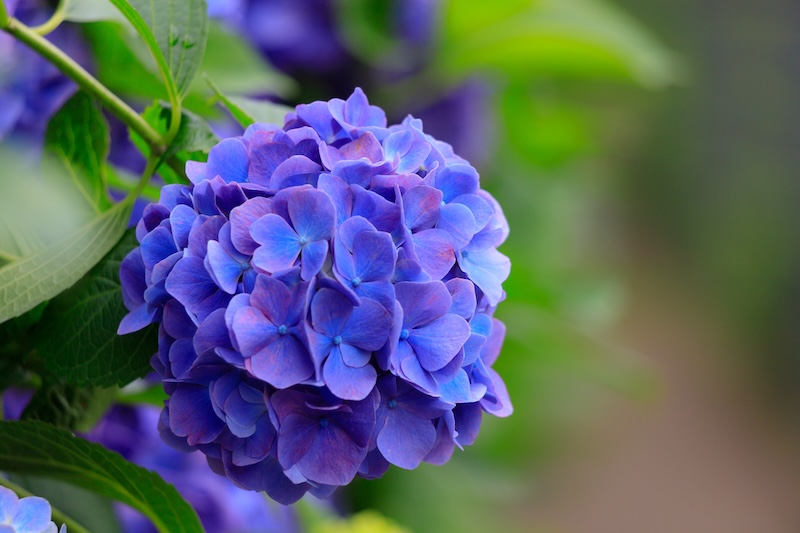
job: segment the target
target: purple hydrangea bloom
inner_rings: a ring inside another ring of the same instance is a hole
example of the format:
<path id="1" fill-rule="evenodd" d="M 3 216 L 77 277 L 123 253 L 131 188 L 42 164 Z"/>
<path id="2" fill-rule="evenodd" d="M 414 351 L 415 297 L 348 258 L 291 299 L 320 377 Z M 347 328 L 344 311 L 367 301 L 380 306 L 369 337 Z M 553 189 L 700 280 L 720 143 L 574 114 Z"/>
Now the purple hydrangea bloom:
<path id="1" fill-rule="evenodd" d="M 76 85 L 49 62 L 25 45 L 6 33 L 0 33 L 0 141 L 10 137 L 27 142 L 40 143 L 49 119 L 76 90 Z M 6 6 L 10 14 L 29 24 L 43 23 L 51 14 L 52 8 L 38 0 L 6 0 Z M 86 51 L 76 27 L 67 24 L 53 32 L 47 38 L 76 60 L 86 63 Z"/>
<path id="2" fill-rule="evenodd" d="M 211 533 L 241 532 L 276 533 L 289 533 L 299 531 L 294 514 L 290 509 L 270 503 L 258 494 L 241 490 L 228 480 L 210 472 L 201 453 L 187 454 L 172 448 L 163 442 L 158 433 L 159 410 L 155 407 L 143 406 L 138 407 L 114 406 L 87 437 L 121 454 L 127 459 L 158 473 L 168 482 L 173 484 L 181 494 L 197 511 L 205 530 Z M 156 529 L 146 517 L 124 505 L 117 505 L 116 511 L 126 533 L 155 533 Z"/>
<path id="3" fill-rule="evenodd" d="M 240 137 L 223 140 L 209 154 L 208 162 L 187 164 L 191 186 L 169 185 L 163 188 L 160 201 L 147 207 L 136 229 L 141 246 L 128 255 L 120 266 L 124 300 L 129 312 L 118 328 L 121 334 L 159 323 L 159 351 L 152 359 L 169 396 L 159 426 L 166 441 L 182 449 L 203 451 L 213 469 L 243 488 L 264 491 L 280 503 L 292 503 L 308 491 L 324 496 L 358 476 L 377 478 L 392 464 L 412 470 L 423 461 L 441 464 L 455 449 L 473 443 L 484 412 L 507 417 L 512 409 L 505 386 L 493 369 L 506 329 L 492 314 L 505 295 L 502 286 L 510 271 L 510 261 L 497 250 L 509 233 L 501 207 L 480 185 L 478 173 L 446 144 L 424 134 L 421 121 L 411 118 L 387 128 L 385 116 L 358 88 L 349 99 L 301 105 L 286 116 L 283 127 L 255 123 Z"/>
<path id="4" fill-rule="evenodd" d="M 43 498 L 31 496 L 20 499 L 14 492 L 6 487 L 0 486 L 0 533 L 57 533 L 57 525 L 51 521 L 51 507 L 48 501 Z M 66 526 L 62 525 L 59 533 L 66 533 Z"/>

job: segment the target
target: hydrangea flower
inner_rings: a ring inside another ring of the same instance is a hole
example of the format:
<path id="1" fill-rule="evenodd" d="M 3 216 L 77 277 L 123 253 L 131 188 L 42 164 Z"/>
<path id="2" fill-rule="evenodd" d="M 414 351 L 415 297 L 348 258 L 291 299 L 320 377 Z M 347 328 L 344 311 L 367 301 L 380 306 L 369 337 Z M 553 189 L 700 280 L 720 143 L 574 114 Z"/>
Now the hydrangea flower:
<path id="1" fill-rule="evenodd" d="M 51 507 L 48 501 L 43 498 L 34 496 L 25 497 L 20 499 L 13 491 L 0 485 L 0 533 L 57 533 L 57 525 L 51 521 Z M 59 533 L 67 533 L 66 526 L 62 525 Z"/>
<path id="2" fill-rule="evenodd" d="M 358 89 L 347 99 L 301 105 L 286 116 L 284 126 L 253 124 L 241 137 L 225 139 L 210 151 L 207 163 L 187 163 L 191 185 L 164 186 L 159 203 L 148 205 L 136 229 L 140 245 L 123 260 L 120 274 L 128 313 L 119 326 L 120 335 L 159 323 L 159 349 L 152 361 L 169 396 L 158 425 L 164 440 L 182 450 L 201 450 L 214 470 L 244 488 L 266 492 L 278 502 L 290 504 L 308 491 L 323 497 L 356 477 L 379 478 L 391 464 L 411 470 L 423 462 L 446 463 L 455 448 L 473 443 L 484 412 L 505 417 L 513 411 L 504 383 L 493 369 L 506 329 L 492 314 L 505 295 L 501 286 L 509 274 L 511 262 L 497 250 L 509 233 L 501 206 L 480 186 L 478 172 L 447 145 L 425 134 L 420 121 L 409 117 L 400 124 L 387 127 L 385 115 Z"/>

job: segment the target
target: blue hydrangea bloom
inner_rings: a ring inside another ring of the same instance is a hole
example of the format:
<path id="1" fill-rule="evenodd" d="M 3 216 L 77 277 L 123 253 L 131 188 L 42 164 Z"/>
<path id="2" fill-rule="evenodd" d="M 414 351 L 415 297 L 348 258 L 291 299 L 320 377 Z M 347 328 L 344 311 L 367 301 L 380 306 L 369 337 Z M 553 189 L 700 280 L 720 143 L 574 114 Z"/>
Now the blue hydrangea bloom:
<path id="1" fill-rule="evenodd" d="M 46 499 L 34 496 L 25 497 L 20 499 L 13 491 L 5 487 L 0 486 L 0 533 L 57 533 L 57 525 L 51 521 L 51 507 Z M 66 526 L 62 525 L 59 533 L 66 533 Z"/>
<path id="2" fill-rule="evenodd" d="M 292 503 L 308 491 L 323 497 L 358 476 L 379 478 L 391 464 L 411 470 L 424 461 L 440 464 L 448 460 L 454 449 L 474 442 L 483 412 L 506 417 L 513 410 L 503 381 L 493 369 L 506 331 L 492 313 L 505 296 L 502 286 L 510 272 L 510 260 L 497 250 L 509 234 L 501 206 L 480 186 L 478 172 L 447 145 L 425 134 L 420 121 L 410 117 L 400 124 L 387 127 L 385 115 L 358 89 L 347 99 L 301 105 L 286 116 L 284 126 L 254 124 L 240 137 L 222 140 L 210 153 L 207 162 L 186 164 L 191 185 L 164 186 L 159 203 L 148 205 L 136 229 L 140 245 L 123 260 L 120 274 L 128 313 L 119 326 L 120 335 L 159 323 L 159 349 L 152 361 L 169 395 L 159 424 L 163 439 L 181 449 L 202 451 L 213 469 L 243 488 L 264 491 L 280 503 Z"/>

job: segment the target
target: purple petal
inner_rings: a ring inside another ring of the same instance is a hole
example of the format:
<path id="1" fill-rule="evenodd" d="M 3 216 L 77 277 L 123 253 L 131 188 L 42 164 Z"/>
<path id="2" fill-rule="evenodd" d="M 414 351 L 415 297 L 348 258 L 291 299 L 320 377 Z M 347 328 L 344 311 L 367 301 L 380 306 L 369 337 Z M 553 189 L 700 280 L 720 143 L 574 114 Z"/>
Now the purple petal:
<path id="1" fill-rule="evenodd" d="M 459 203 L 451 203 L 441 207 L 439 220 L 437 224 L 437 228 L 447 231 L 450 235 L 456 249 L 460 249 L 466 246 L 471 240 L 475 232 L 476 223 L 473 215 L 469 208 Z"/>
<path id="2" fill-rule="evenodd" d="M 442 192 L 432 187 L 424 186 L 418 186 L 407 190 L 403 196 L 404 216 L 404 222 L 407 227 L 414 231 L 421 229 L 427 229 L 433 227 L 439 217 L 440 206 L 442 201 Z"/>
<path id="3" fill-rule="evenodd" d="M 404 327 L 410 329 L 425 325 L 446 314 L 451 306 L 451 299 L 450 294 L 445 284 L 439 281 L 432 282 L 402 282 L 395 285 L 397 299 L 403 309 L 404 317 Z"/>
<path id="4" fill-rule="evenodd" d="M 415 469 L 432 449 L 436 439 L 436 430 L 431 420 L 419 418 L 403 409 L 389 409 L 386 421 L 377 439 L 378 448 L 383 456 L 391 463 L 405 469 Z"/>
<path id="5" fill-rule="evenodd" d="M 353 196 L 350 190 L 350 186 L 340 178 L 327 174 L 321 174 L 318 183 L 318 189 L 326 193 L 329 197 L 335 207 L 337 225 L 341 224 L 350 217 L 353 206 Z"/>
<path id="6" fill-rule="evenodd" d="M 249 181 L 267 186 L 270 182 L 270 178 L 277 167 L 291 156 L 291 150 L 288 145 L 278 142 L 273 142 L 274 132 L 258 132 L 251 137 L 249 144 Z"/>
<path id="7" fill-rule="evenodd" d="M 467 164 L 452 164 L 440 169 L 437 174 L 435 179 L 437 188 L 443 192 L 443 199 L 447 204 L 457 197 L 466 194 L 473 194 L 478 191 L 479 177 L 475 168 Z"/>
<path id="8" fill-rule="evenodd" d="M 469 403 L 456 406 L 453 412 L 455 417 L 455 428 L 458 435 L 456 439 L 459 446 L 465 446 L 472 445 L 476 439 L 479 432 L 482 419 L 482 411 L 479 403 Z"/>
<path id="9" fill-rule="evenodd" d="M 489 366 L 493 365 L 499 355 L 506 333 L 506 328 L 504 324 L 496 318 L 491 318 L 491 330 L 480 356 L 485 365 Z"/>
<path id="10" fill-rule="evenodd" d="M 322 169 L 320 165 L 304 156 L 300 155 L 296 155 L 287 159 L 279 165 L 272 174 L 270 181 L 270 189 L 275 190 L 279 190 L 294 186 L 309 184 L 316 185 L 316 180 Z"/>
<path id="11" fill-rule="evenodd" d="M 391 321 L 391 317 L 385 307 L 372 300 L 363 298 L 360 306 L 354 308 L 351 315 L 341 330 L 341 337 L 343 342 L 369 351 L 375 351 L 382 347 L 387 340 Z"/>
<path id="12" fill-rule="evenodd" d="M 245 366 L 253 375 L 275 387 L 281 389 L 287 388 L 307 380 L 314 375 L 315 368 L 310 355 L 304 345 L 293 334 L 284 334 L 276 337 L 261 350 L 245 360 Z"/>
<path id="13" fill-rule="evenodd" d="M 169 399 L 169 428 L 176 436 L 185 437 L 190 446 L 209 443 L 218 437 L 224 427 L 224 422 L 215 415 L 209 394 L 208 388 L 204 386 L 179 385 Z"/>
<path id="14" fill-rule="evenodd" d="M 253 263 L 260 268 L 268 272 L 275 272 L 289 268 L 293 265 L 301 250 L 300 240 L 297 234 L 282 217 L 274 214 L 267 214 L 252 224 L 250 231 L 255 241 L 262 245 L 255 252 L 253 256 Z"/>
<path id="15" fill-rule="evenodd" d="M 320 428 L 316 437 L 306 453 L 297 463 L 298 469 L 310 481 L 323 484 L 341 486 L 348 484 L 355 476 L 360 465 L 366 456 L 367 448 L 356 445 L 341 428 L 332 424 L 325 428 Z"/>
<path id="16" fill-rule="evenodd" d="M 366 190 L 359 186 L 351 186 L 353 200 L 352 203 L 352 212 L 353 216 L 360 216 L 366 218 L 377 230 L 392 233 L 400 222 L 400 209 L 398 205 L 371 191 Z"/>
<path id="17" fill-rule="evenodd" d="M 198 257 L 184 257 L 178 261 L 168 276 L 165 285 L 166 290 L 189 310 L 202 320 L 213 311 L 227 303 L 229 296 L 223 297 L 216 284 L 209 276 L 204 267 L 203 260 Z"/>
<path id="18" fill-rule="evenodd" d="M 255 286 L 250 298 L 251 305 L 262 311 L 268 320 L 272 322 L 275 326 L 279 326 L 285 323 L 291 303 L 291 295 L 287 286 L 282 282 L 272 276 L 260 274 L 257 278 Z"/>
<path id="19" fill-rule="evenodd" d="M 157 321 L 158 311 L 157 307 L 150 309 L 147 304 L 142 304 L 129 312 L 121 321 L 118 327 L 117 334 L 123 335 L 138 331 Z"/>
<path id="20" fill-rule="evenodd" d="M 234 314 L 232 325 L 233 336 L 239 349 L 246 358 L 250 357 L 258 353 L 268 345 L 274 342 L 278 336 L 278 327 L 267 319 L 264 316 L 259 310 L 253 307 L 243 307 Z"/>
<path id="21" fill-rule="evenodd" d="M 160 226 L 155 229 L 146 236 L 142 241 L 140 249 L 143 262 L 147 269 L 152 270 L 155 266 L 159 262 L 178 251 L 175 241 L 171 232 L 165 226 Z"/>
<path id="22" fill-rule="evenodd" d="M 191 207 L 182 204 L 175 207 L 171 212 L 169 218 L 172 233 L 179 250 L 188 247 L 189 235 L 198 214 Z"/>
<path id="23" fill-rule="evenodd" d="M 429 394 L 439 396 L 439 385 L 433 378 L 420 364 L 418 358 L 413 356 L 401 358 L 399 375 L 411 383 L 417 386 Z M 413 352 L 409 345 L 406 341 L 402 341 L 398 344 L 397 351 L 404 355 L 407 352 Z"/>
<path id="24" fill-rule="evenodd" d="M 250 265 L 243 265 L 237 261 L 224 251 L 221 245 L 216 241 L 209 241 L 208 245 L 208 249 L 205 261 L 207 264 L 209 273 L 220 288 L 229 294 L 235 294 L 238 284 L 239 279 L 244 271 Z"/>
<path id="25" fill-rule="evenodd" d="M 413 347 L 422 367 L 431 372 L 442 369 L 455 357 L 469 337 L 470 333 L 469 325 L 462 317 L 449 313 L 428 324 L 414 329 L 408 339 L 409 344 Z"/>
<path id="26" fill-rule="evenodd" d="M 347 365 L 344 361 L 340 350 L 334 349 L 326 360 L 323 367 L 323 378 L 330 391 L 336 396 L 345 400 L 362 400 L 368 396 L 374 387 L 377 379 L 377 374 L 373 366 L 367 365 L 356 368 Z"/>
<path id="27" fill-rule="evenodd" d="M 355 237 L 353 245 L 353 252 L 355 263 L 355 274 L 364 282 L 368 281 L 387 280 L 393 275 L 397 254 L 392 238 L 388 233 L 373 231 L 362 231 Z"/>
<path id="28" fill-rule="evenodd" d="M 323 288 L 318 291 L 312 300 L 311 309 L 311 320 L 314 330 L 331 337 L 338 336 L 353 312 L 354 307 L 346 297 L 333 289 Z"/>
<path id="29" fill-rule="evenodd" d="M 257 197 L 249 200 L 242 205 L 235 208 L 230 212 L 231 232 L 231 241 L 239 252 L 248 255 L 252 255 L 258 246 L 250 234 L 250 227 L 257 220 L 263 216 L 272 212 L 270 199 L 261 197 Z"/>
<path id="30" fill-rule="evenodd" d="M 339 149 L 344 159 L 355 160 L 361 158 L 365 158 L 374 163 L 382 161 L 384 153 L 381 144 L 377 139 L 374 134 L 368 131 L 353 141 L 344 145 Z"/>
<path id="31" fill-rule="evenodd" d="M 454 249 L 451 238 L 448 233 L 443 230 L 435 229 L 428 229 L 412 235 L 413 247 L 419 263 L 425 271 L 434 279 L 441 279 L 447 274 L 455 263 L 455 256 Z"/>
<path id="32" fill-rule="evenodd" d="M 448 312 L 456 314 L 468 320 L 472 317 L 475 311 L 477 303 L 474 284 L 468 280 L 461 278 L 455 278 L 450 280 L 445 284 L 452 298 L 452 304 Z"/>

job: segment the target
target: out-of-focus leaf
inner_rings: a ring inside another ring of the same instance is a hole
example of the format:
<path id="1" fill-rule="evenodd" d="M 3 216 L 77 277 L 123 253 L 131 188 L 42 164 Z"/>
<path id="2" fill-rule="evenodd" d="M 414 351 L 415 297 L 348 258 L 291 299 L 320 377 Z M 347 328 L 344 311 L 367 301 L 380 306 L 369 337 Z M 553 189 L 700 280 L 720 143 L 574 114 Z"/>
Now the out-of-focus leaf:
<path id="1" fill-rule="evenodd" d="M 145 514 L 161 533 L 202 533 L 203 529 L 195 512 L 173 487 L 165 482 L 155 473 L 125 461 L 119 454 L 110 451 L 101 446 L 76 437 L 66 431 L 41 422 L 25 421 L 21 422 L 0 422 L 0 470 L 35 475 L 59 479 L 127 504 Z"/>
<path id="2" fill-rule="evenodd" d="M 164 402 L 168 397 L 161 383 L 144 388 L 137 387 L 130 390 L 128 389 L 142 382 L 136 382 L 123 389 L 117 396 L 116 400 L 118 404 L 133 405 L 145 404 L 160 407 L 164 407 Z"/>
<path id="3" fill-rule="evenodd" d="M 26 166 L 15 157 L 3 155 L 2 188 L 0 195 L 0 255 L 6 262 L 0 269 L 0 323 L 24 313 L 44 301 L 52 298 L 75 283 L 87 272 L 118 242 L 126 227 L 132 206 L 130 201 L 120 203 L 98 216 L 87 201 L 72 185 L 61 165 Z"/>
<path id="4" fill-rule="evenodd" d="M 250 125 L 257 122 L 261 123 L 283 125 L 285 116 L 289 111 L 290 113 L 293 109 L 287 106 L 268 101 L 256 100 L 251 98 L 230 96 L 226 95 L 209 78 L 208 82 L 217 97 L 238 123 L 245 128 Z"/>
<path id="5" fill-rule="evenodd" d="M 112 405 L 116 396 L 117 388 L 110 388 L 90 387 L 86 388 L 60 382 L 44 381 L 36 391 L 27 405 L 22 415 L 22 420 L 37 420 L 59 427 L 71 430 L 86 431 L 90 430 Z"/>
<path id="6" fill-rule="evenodd" d="M 76 22 L 86 22 L 106 20 L 122 22 L 126 22 L 125 18 L 113 4 L 107 0 L 62 0 L 66 2 L 66 7 L 65 20 Z"/>
<path id="7" fill-rule="evenodd" d="M 122 318 L 128 313 L 123 303 L 119 275 L 120 264 L 126 255 L 138 245 L 133 230 L 129 230 L 118 244 L 85 276 L 74 286 L 52 300 L 36 333 L 36 349 L 48 373 L 71 384 L 108 387 L 114 385 L 123 386 L 144 375 L 150 370 L 150 358 L 157 349 L 157 328 L 152 326 L 128 335 L 117 335 L 117 329 Z"/>
<path id="8" fill-rule="evenodd" d="M 104 166 L 109 150 L 110 140 L 107 122 L 95 100 L 83 91 L 79 91 L 65 103 L 49 122 L 45 137 L 45 146 L 58 156 L 64 163 L 75 187 L 95 209 L 99 213 L 109 208 L 111 203 L 106 193 L 107 180 Z"/>
<path id="9" fill-rule="evenodd" d="M 602 0 L 543 0 L 538 2 L 508 1 L 485 3 L 451 1 L 445 19 L 449 21 L 444 43 L 434 69 L 451 74 L 460 74 L 477 69 L 497 69 L 509 75 L 526 76 L 533 74 L 552 76 L 628 79 L 649 87 L 658 87 L 674 82 L 677 74 L 676 60 L 661 44 L 634 20 L 618 9 Z M 467 9 L 467 15 L 458 13 Z"/>
<path id="10" fill-rule="evenodd" d="M 263 94 L 270 93 L 285 97 L 296 90 L 297 84 L 291 79 L 281 74 L 275 70 L 239 36 L 224 29 L 218 24 L 213 22 L 209 25 L 208 44 L 199 69 L 215 82 L 220 89 L 227 94 Z M 202 76 L 196 79 L 192 87 L 192 91 L 199 90 L 208 93 Z"/>
<path id="11" fill-rule="evenodd" d="M 170 93 L 185 94 L 193 80 L 201 59 L 205 50 L 208 31 L 207 5 L 205 0 L 167 0 L 157 3 L 146 0 L 111 0 L 142 37 L 150 50 L 157 64 Z M 169 89 L 174 86 L 174 91 Z"/>

